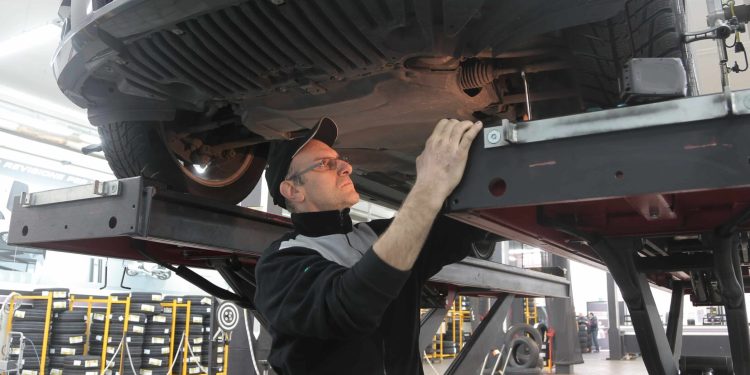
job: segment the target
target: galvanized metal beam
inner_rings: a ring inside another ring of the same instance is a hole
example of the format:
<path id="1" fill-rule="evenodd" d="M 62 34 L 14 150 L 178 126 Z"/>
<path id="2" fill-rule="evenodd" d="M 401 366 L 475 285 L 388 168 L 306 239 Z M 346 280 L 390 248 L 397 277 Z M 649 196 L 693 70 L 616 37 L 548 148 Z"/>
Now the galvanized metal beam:
<path id="1" fill-rule="evenodd" d="M 747 156 L 750 152 L 750 144 L 739 140 L 750 139 L 745 103 L 750 104 L 749 91 L 734 94 L 737 98 L 733 105 L 738 108 L 730 111 L 724 94 L 679 100 L 531 122 L 501 129 L 485 128 L 485 140 L 476 140 L 472 146 L 469 163 L 461 182 L 448 200 L 449 211 L 456 212 L 622 197 L 627 197 L 674 192 L 723 189 L 750 186 Z M 496 140 L 499 146 L 507 138 L 516 139 L 518 143 L 489 148 L 485 145 Z M 686 108 L 693 105 L 704 104 L 709 108 Z M 622 122 L 622 127 L 610 125 Z M 576 125 L 577 119 L 585 122 Z"/>
<path id="2" fill-rule="evenodd" d="M 533 271 L 473 258 L 465 258 L 463 261 L 445 266 L 441 271 L 430 279 L 430 281 L 468 288 L 476 288 L 489 291 L 511 293 L 520 295 L 556 297 L 566 298 L 570 297 L 570 284 L 568 280 L 562 277 L 550 275 L 541 272 Z"/>

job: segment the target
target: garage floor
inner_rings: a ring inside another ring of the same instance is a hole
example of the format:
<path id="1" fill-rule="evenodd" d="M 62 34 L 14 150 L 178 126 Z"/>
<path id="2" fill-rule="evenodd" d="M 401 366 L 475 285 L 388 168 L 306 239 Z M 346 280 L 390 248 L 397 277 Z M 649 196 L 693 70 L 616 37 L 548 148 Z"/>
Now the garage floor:
<path id="1" fill-rule="evenodd" d="M 583 375 L 608 374 L 648 375 L 643 363 L 642 358 L 639 357 L 632 360 L 620 361 L 608 361 L 609 351 L 602 351 L 598 353 L 583 354 L 584 363 L 580 365 L 575 365 L 573 374 Z M 433 364 L 435 371 L 431 368 L 429 364 L 423 361 L 424 375 L 437 375 L 442 374 L 450 367 L 451 360 L 443 360 L 442 362 Z"/>

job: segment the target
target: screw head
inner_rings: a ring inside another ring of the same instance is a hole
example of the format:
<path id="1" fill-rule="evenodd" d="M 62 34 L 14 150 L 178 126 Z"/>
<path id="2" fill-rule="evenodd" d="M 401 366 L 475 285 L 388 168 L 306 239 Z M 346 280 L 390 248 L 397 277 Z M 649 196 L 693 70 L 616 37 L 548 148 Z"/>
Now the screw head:
<path id="1" fill-rule="evenodd" d="M 495 129 L 492 130 L 490 130 L 487 134 L 487 139 L 491 144 L 495 144 L 501 141 L 501 135 L 499 130 Z"/>

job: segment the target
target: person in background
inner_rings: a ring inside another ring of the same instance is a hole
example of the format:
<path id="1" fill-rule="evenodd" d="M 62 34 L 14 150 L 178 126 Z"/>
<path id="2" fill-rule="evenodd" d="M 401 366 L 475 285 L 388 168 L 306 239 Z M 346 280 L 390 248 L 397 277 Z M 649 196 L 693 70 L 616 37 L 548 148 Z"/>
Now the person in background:
<path id="1" fill-rule="evenodd" d="M 594 349 L 594 352 L 599 352 L 599 346 L 597 336 L 598 338 L 598 320 L 596 316 L 591 312 L 589 314 L 589 334 L 590 334 Z"/>

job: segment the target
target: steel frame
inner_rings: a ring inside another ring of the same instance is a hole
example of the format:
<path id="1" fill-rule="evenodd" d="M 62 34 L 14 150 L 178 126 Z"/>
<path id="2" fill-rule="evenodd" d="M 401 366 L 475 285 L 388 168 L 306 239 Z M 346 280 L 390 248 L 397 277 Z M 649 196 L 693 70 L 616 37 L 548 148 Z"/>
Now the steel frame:
<path id="1" fill-rule="evenodd" d="M 10 243 L 65 251 L 123 258 L 151 260 L 169 266 L 180 264 L 174 271 L 209 293 L 223 299 L 237 300 L 243 307 L 253 308 L 254 282 L 252 266 L 268 244 L 290 230 L 292 224 L 285 218 L 231 205 L 194 202 L 191 197 L 166 191 L 143 178 L 132 178 L 37 193 L 25 196 L 15 204 L 9 235 Z M 568 298 L 570 294 L 570 283 L 566 278 L 535 271 L 521 269 L 474 258 L 468 258 L 460 262 L 446 266 L 429 281 L 432 287 L 449 290 L 447 302 L 451 302 L 457 293 L 473 295 L 501 296 L 459 354 L 451 373 L 473 373 L 496 340 L 514 295 Z M 435 308 L 423 318 L 419 344 L 429 342 L 443 319 L 447 308 Z M 191 273 L 185 265 L 216 268 L 234 291 L 226 291 Z"/>
<path id="2" fill-rule="evenodd" d="M 671 349 L 652 295 L 649 283 L 645 275 L 638 271 L 635 264 L 636 253 L 641 247 L 639 239 L 626 238 L 624 239 L 603 239 L 591 244 L 591 245 L 609 267 L 610 272 L 620 288 L 621 293 L 628 307 L 646 368 L 651 375 L 673 375 L 678 373 L 677 362 L 674 357 Z"/>
<path id="3" fill-rule="evenodd" d="M 499 296 L 474 332 L 444 374 L 449 375 L 470 375 L 482 373 L 483 369 L 479 366 L 491 349 L 501 347 L 505 333 L 502 325 L 506 318 L 510 309 L 514 299 L 514 295 L 510 294 L 504 294 Z"/>
<path id="4" fill-rule="evenodd" d="M 643 270 L 637 267 L 637 252 L 643 248 L 642 238 L 601 238 L 580 234 L 597 253 L 609 268 L 612 276 L 619 286 L 630 313 L 632 322 L 646 367 L 650 374 L 664 375 L 677 373 L 677 365 L 681 357 L 683 296 L 686 285 L 679 281 L 673 283 L 671 304 L 665 333 L 653 299 L 650 287 Z M 750 338 L 745 303 L 744 289 L 739 262 L 739 254 L 736 250 L 739 236 L 735 231 L 722 235 L 717 235 L 713 240 L 715 247 L 713 251 L 715 260 L 714 265 L 721 288 L 723 304 L 727 312 L 729 340 L 735 374 L 750 374 L 750 359 L 746 356 L 750 349 Z M 722 232 L 720 227 L 716 232 Z"/>
<path id="5" fill-rule="evenodd" d="M 686 285 L 682 282 L 674 282 L 673 287 L 667 324 L 666 335 L 675 360 L 679 362 L 682 350 L 682 341 L 683 327 L 682 320 L 683 316 L 684 294 Z"/>
<path id="6" fill-rule="evenodd" d="M 645 364 L 650 374 L 677 375 L 682 343 L 682 302 L 685 292 L 696 293 L 687 272 L 710 272 L 718 281 L 720 294 L 704 298 L 700 303 L 721 303 L 727 311 L 732 357 L 736 374 L 750 374 L 750 339 L 744 297 L 747 286 L 743 276 L 739 247 L 740 233 L 747 231 L 750 208 L 749 144 L 740 140 L 750 139 L 750 91 L 744 90 L 517 124 L 507 122 L 485 129 L 483 138 L 474 143 L 464 178 L 447 202 L 450 216 L 509 238 L 535 245 L 557 254 L 607 266 L 629 309 Z M 673 289 L 668 325 L 665 333 L 650 291 L 649 280 Z M 653 245 L 652 239 L 659 237 L 675 238 L 687 236 L 700 237 L 700 248 L 670 249 L 669 253 Z"/>
<path id="7" fill-rule="evenodd" d="M 195 202 L 191 197 L 160 189 L 141 177 L 117 180 L 117 194 L 71 196 L 71 192 L 80 192 L 114 185 L 106 183 L 35 193 L 23 198 L 27 203 L 16 202 L 9 232 L 9 242 L 13 244 L 104 256 L 156 261 L 164 263 L 216 268 L 223 275 L 235 274 L 246 265 L 253 265 L 262 252 L 270 243 L 291 230 L 291 223 L 287 218 L 227 204 Z M 447 266 L 430 280 L 437 286 L 449 286 L 462 292 L 492 294 L 509 292 L 532 296 L 569 297 L 570 282 L 564 278 L 467 257 L 461 262 Z M 243 272 L 238 278 L 235 290 L 240 289 L 243 280 L 254 279 L 252 272 Z"/>
<path id="8" fill-rule="evenodd" d="M 421 319 L 419 339 L 419 348 L 426 348 L 432 341 L 434 336 L 444 319 L 448 311 L 447 307 L 429 309 Z"/>

